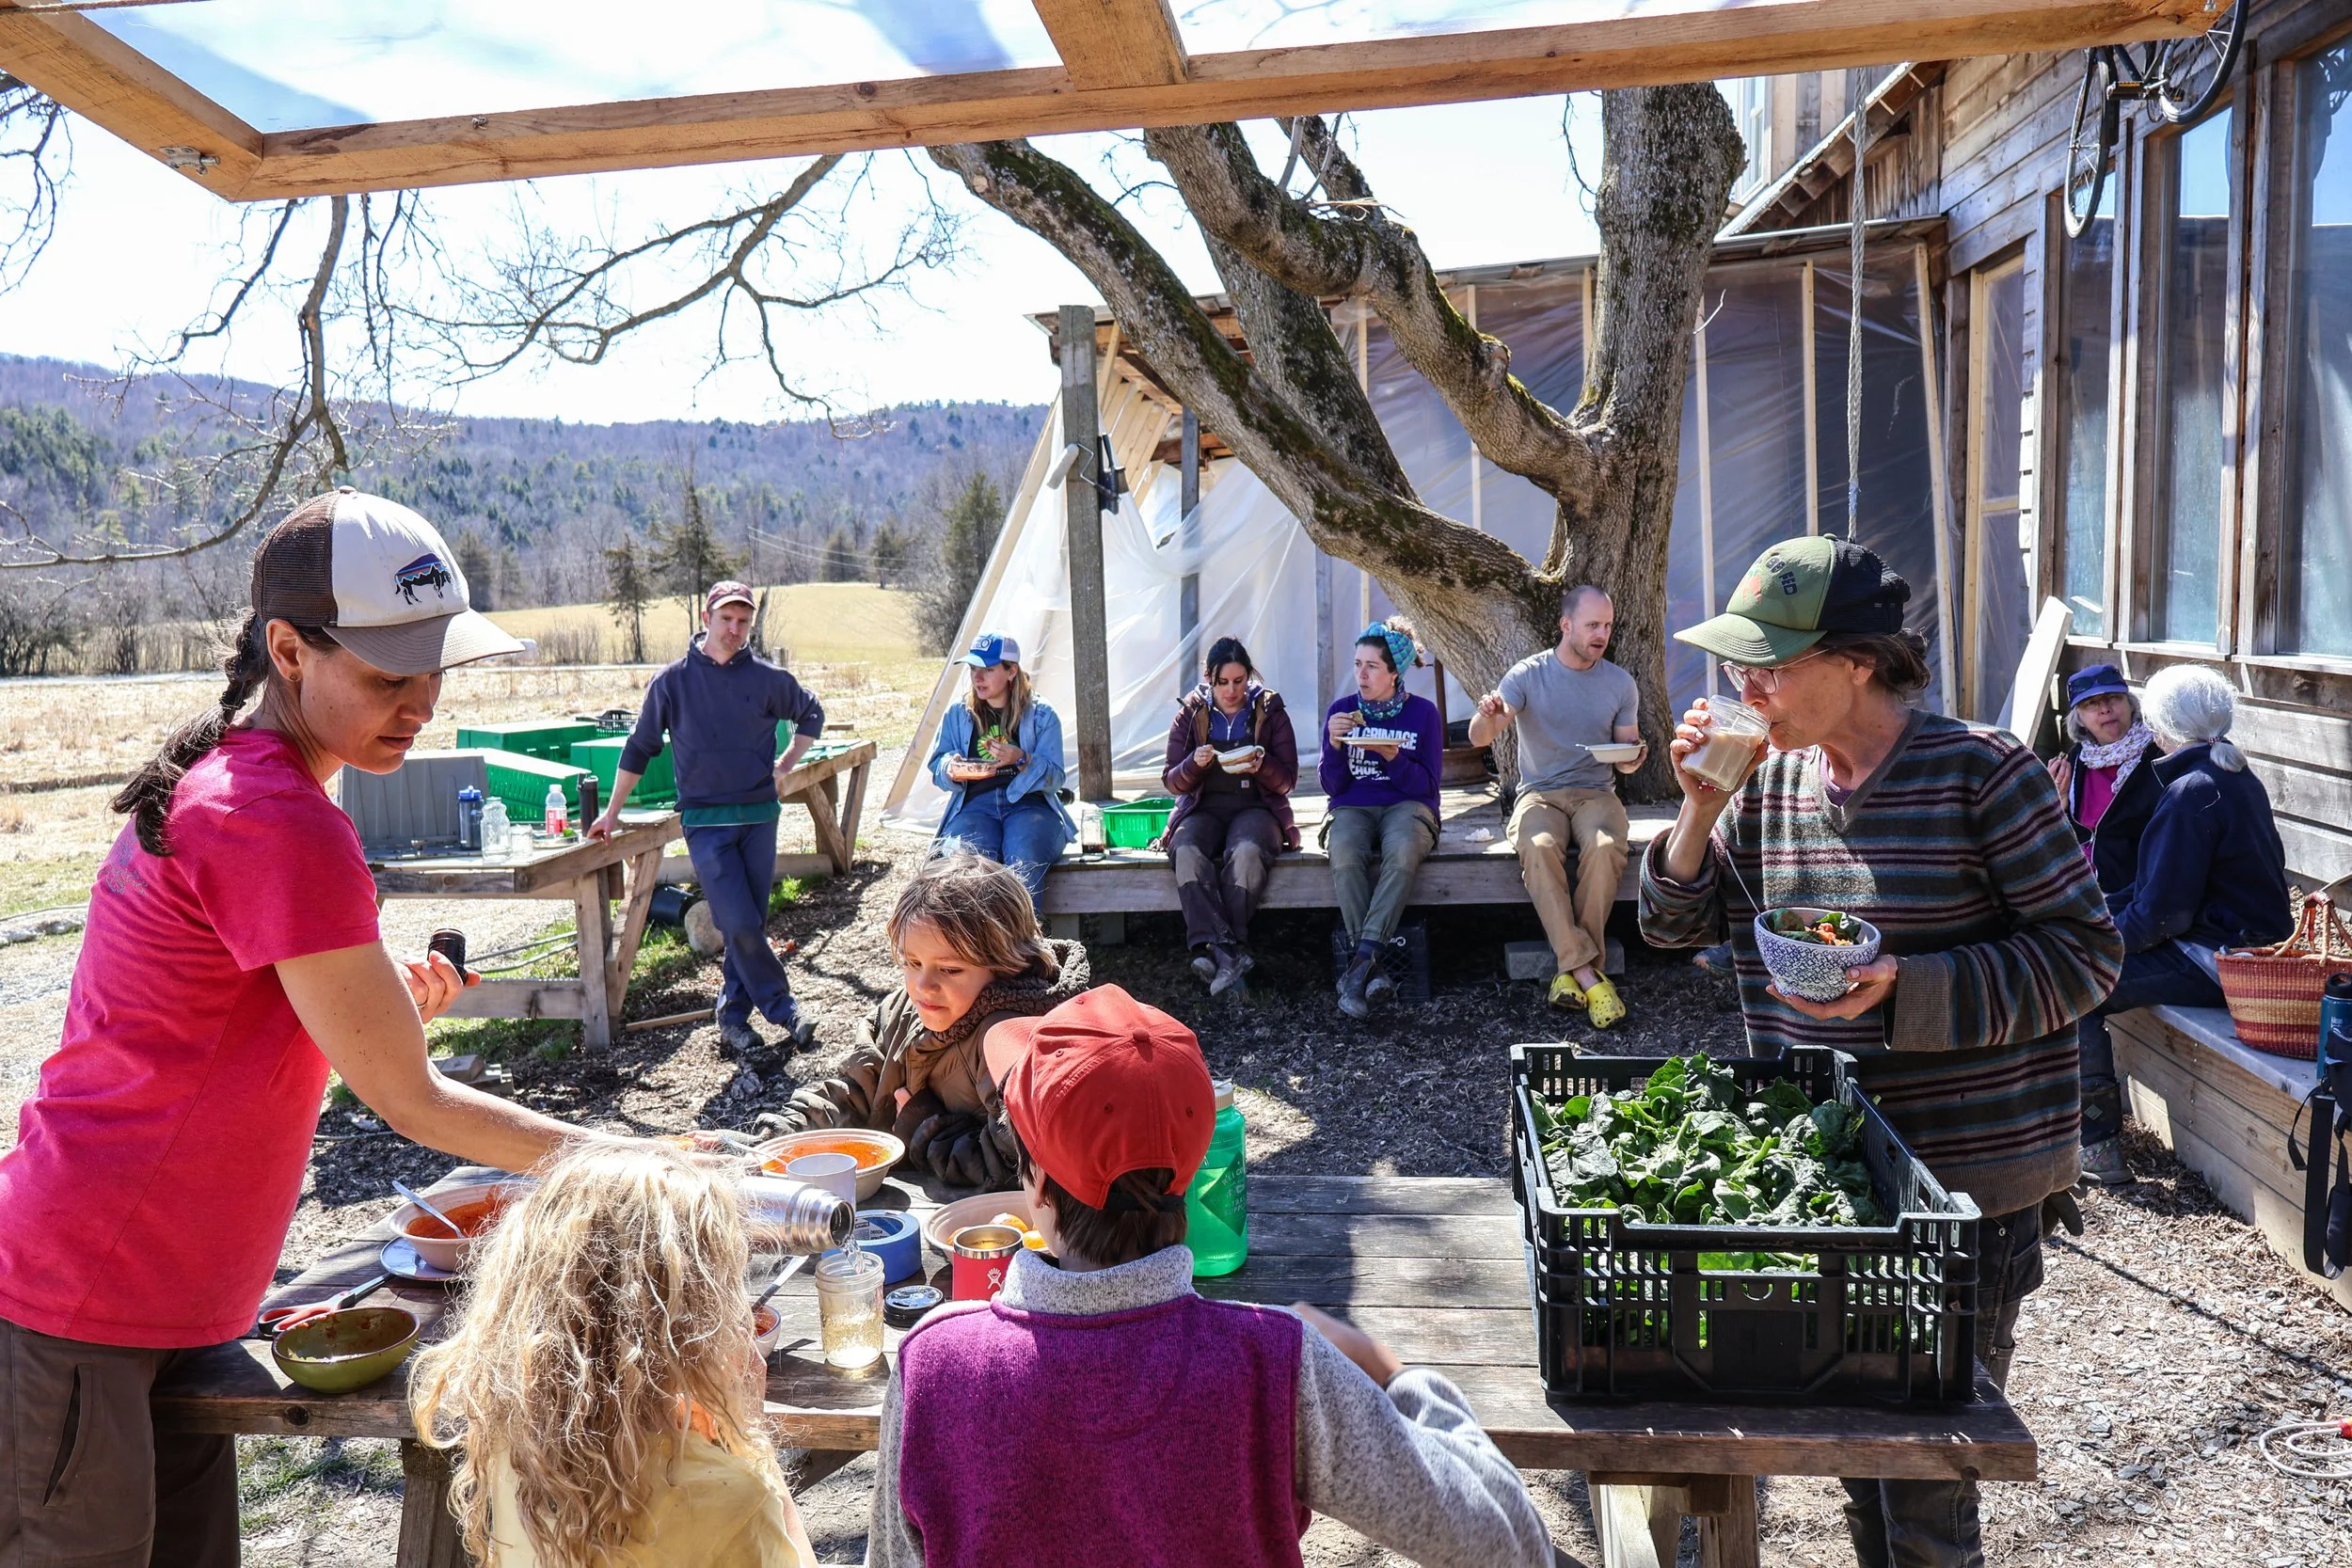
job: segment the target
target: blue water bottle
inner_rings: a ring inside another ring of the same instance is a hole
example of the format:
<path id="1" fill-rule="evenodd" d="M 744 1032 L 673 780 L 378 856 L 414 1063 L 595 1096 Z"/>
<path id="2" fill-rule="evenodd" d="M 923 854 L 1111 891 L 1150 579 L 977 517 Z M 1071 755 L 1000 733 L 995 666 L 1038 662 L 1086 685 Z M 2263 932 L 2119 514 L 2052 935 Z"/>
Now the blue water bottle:
<path id="1" fill-rule="evenodd" d="M 2327 1083 L 2331 1063 L 2352 1064 L 2352 971 L 2333 973 L 2326 982 L 2321 1007 L 2316 1064 L 2320 1082 Z"/>

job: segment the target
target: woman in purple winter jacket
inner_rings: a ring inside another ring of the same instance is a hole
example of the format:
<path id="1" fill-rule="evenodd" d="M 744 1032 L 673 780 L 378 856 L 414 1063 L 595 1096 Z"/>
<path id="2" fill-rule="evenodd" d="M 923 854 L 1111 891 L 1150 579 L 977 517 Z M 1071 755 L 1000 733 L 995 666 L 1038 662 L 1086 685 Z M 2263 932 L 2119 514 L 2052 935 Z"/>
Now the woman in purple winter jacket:
<path id="1" fill-rule="evenodd" d="M 1209 648 L 1202 683 L 1180 702 L 1168 739 L 1163 784 L 1177 801 L 1165 832 L 1194 967 L 1215 996 L 1230 990 L 1254 964 L 1248 947 L 1249 926 L 1277 857 L 1299 844 L 1289 798 L 1297 779 L 1297 741 L 1281 698 L 1260 682 L 1241 641 L 1225 636 Z"/>

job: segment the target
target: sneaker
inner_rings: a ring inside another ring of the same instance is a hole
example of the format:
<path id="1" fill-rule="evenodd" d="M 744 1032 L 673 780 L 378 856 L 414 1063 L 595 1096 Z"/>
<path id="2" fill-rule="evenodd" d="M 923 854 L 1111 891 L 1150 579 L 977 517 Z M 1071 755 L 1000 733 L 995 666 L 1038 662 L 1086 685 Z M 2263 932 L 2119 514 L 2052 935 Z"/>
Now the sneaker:
<path id="1" fill-rule="evenodd" d="M 1550 985 L 1548 999 L 1550 1005 L 1556 1007 L 1582 1010 L 1586 1005 L 1586 994 L 1572 974 L 1563 972 L 1556 974 Z"/>
<path id="2" fill-rule="evenodd" d="M 773 1021 L 786 1031 L 784 1044 L 792 1051 L 804 1050 L 815 1041 L 816 1035 L 815 1022 L 803 1016 L 796 1003 L 791 1003 L 785 1019 Z"/>
<path id="3" fill-rule="evenodd" d="M 1244 975 L 1253 965 L 1253 959 L 1247 952 L 1237 948 L 1219 948 L 1216 952 L 1209 990 L 1211 997 L 1219 996 L 1240 985 Z"/>
<path id="4" fill-rule="evenodd" d="M 1366 995 L 1366 985 L 1369 978 L 1371 966 L 1360 959 L 1351 963 L 1339 981 L 1337 990 L 1337 1006 L 1342 1012 L 1352 1019 L 1362 1020 L 1369 1018 L 1372 1010 Z"/>
<path id="5" fill-rule="evenodd" d="M 1627 1016 L 1627 1007 L 1611 980 L 1604 976 L 1584 992 L 1584 1004 L 1593 1027 L 1604 1029 L 1613 1026 Z"/>
<path id="6" fill-rule="evenodd" d="M 1190 966 L 1201 982 L 1213 985 L 1219 967 L 1219 955 L 1214 946 L 1204 945 L 1194 950 L 1190 962 Z"/>
<path id="7" fill-rule="evenodd" d="M 763 1052 L 767 1049 L 767 1042 L 755 1026 L 747 1021 L 730 1021 L 720 1023 L 720 1045 L 723 1055 L 732 1058 L 739 1058 Z"/>
<path id="8" fill-rule="evenodd" d="M 2126 1164 L 2119 1138 L 2109 1137 L 2084 1147 L 2081 1151 L 2081 1174 L 2084 1181 L 2103 1187 L 2118 1188 L 2136 1184 L 2136 1179 Z"/>

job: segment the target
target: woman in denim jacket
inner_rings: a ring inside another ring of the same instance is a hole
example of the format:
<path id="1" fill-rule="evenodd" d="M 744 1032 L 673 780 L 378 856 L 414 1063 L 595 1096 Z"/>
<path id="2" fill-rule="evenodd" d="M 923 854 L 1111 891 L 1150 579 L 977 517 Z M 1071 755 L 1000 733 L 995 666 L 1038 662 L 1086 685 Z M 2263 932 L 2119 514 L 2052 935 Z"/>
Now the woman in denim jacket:
<path id="1" fill-rule="evenodd" d="M 1034 903 L 1041 901 L 1045 874 L 1074 833 L 1073 822 L 1058 798 L 1065 775 L 1061 723 L 1054 709 L 1032 695 L 1017 642 L 997 633 L 983 633 L 961 660 L 972 669 L 967 701 L 950 709 L 942 721 L 930 763 L 932 778 L 950 797 L 934 842 L 944 850 L 953 844 L 1007 865 L 1022 879 Z"/>

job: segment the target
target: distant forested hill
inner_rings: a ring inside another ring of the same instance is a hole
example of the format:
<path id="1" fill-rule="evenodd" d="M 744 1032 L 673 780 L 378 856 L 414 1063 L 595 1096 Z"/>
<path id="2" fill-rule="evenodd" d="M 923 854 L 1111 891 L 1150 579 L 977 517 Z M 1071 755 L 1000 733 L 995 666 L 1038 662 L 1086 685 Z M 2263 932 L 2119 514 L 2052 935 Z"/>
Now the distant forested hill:
<path id="1" fill-rule="evenodd" d="M 438 525 L 465 557 L 479 602 L 509 606 L 574 602 L 603 596 L 603 547 L 679 516 L 690 464 L 711 527 L 763 582 L 868 574 L 878 553 L 919 576 L 934 551 L 938 515 L 975 471 L 1009 488 L 1036 436 L 1044 407 L 963 402 L 890 409 L 870 434 L 845 438 L 821 420 L 767 424 L 673 421 L 591 425 L 517 419 L 463 419 L 425 450 L 388 457 L 355 473 L 353 482 L 412 505 Z M 108 528 L 132 540 L 158 537 L 218 506 L 142 477 L 168 471 L 173 456 L 216 449 L 219 428 L 172 383 L 155 377 L 132 382 L 118 409 L 103 390 L 108 372 L 89 365 L 0 356 L 0 499 L 45 535 Z M 206 383 L 207 392 L 258 404 L 267 390 L 252 384 Z M 880 553 L 870 549 L 879 531 L 895 543 Z"/>

